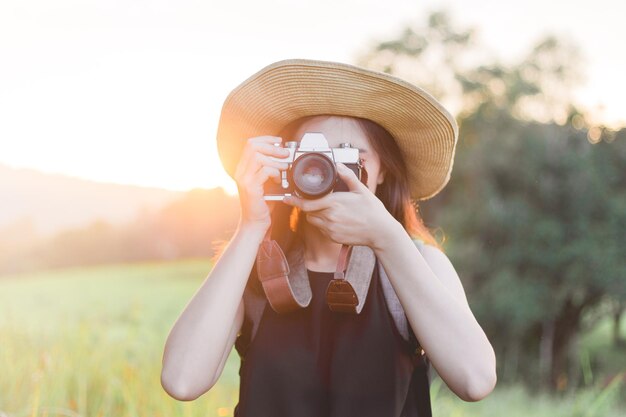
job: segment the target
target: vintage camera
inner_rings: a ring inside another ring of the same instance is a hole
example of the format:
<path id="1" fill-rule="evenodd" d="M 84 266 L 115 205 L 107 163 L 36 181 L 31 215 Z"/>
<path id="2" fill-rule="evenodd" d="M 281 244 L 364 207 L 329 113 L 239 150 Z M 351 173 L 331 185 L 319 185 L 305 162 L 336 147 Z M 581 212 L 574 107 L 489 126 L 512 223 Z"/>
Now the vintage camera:
<path id="1" fill-rule="evenodd" d="M 326 139 L 322 133 L 310 133 L 304 134 L 299 144 L 295 141 L 287 141 L 284 146 L 291 154 L 285 158 L 270 157 L 275 160 L 289 163 L 287 170 L 281 172 L 281 180 L 278 184 L 272 177 L 264 183 L 264 200 L 282 200 L 285 196 L 292 195 L 307 199 L 318 199 L 331 192 L 350 190 L 337 173 L 336 163 L 341 162 L 353 171 L 360 180 L 364 169 L 359 156 L 359 149 L 352 147 L 350 143 L 341 143 L 339 148 L 330 148 Z M 280 147 L 280 142 L 273 145 Z"/>

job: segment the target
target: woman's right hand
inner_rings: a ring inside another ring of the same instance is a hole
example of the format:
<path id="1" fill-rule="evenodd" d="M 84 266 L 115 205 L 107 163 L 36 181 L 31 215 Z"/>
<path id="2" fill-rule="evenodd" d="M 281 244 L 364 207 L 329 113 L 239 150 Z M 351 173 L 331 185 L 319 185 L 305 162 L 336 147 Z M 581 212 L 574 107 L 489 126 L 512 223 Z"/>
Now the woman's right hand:
<path id="1" fill-rule="evenodd" d="M 273 160 L 269 157 L 286 158 L 290 153 L 288 149 L 273 145 L 282 142 L 282 138 L 274 136 L 258 136 L 247 140 L 235 172 L 235 180 L 237 184 L 241 208 L 240 226 L 256 228 L 266 231 L 271 224 L 271 208 L 263 198 L 265 182 L 271 179 L 279 183 L 281 178 L 281 170 L 288 169 L 288 163 Z"/>

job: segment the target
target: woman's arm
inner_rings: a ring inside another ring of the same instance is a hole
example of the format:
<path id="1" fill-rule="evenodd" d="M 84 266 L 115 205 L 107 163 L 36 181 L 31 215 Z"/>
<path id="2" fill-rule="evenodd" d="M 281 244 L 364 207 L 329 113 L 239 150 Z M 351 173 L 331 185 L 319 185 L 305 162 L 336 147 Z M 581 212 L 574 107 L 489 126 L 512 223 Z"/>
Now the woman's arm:
<path id="1" fill-rule="evenodd" d="M 209 390 L 217 380 L 224 357 L 232 348 L 233 325 L 240 306 L 245 286 L 252 269 L 259 246 L 263 239 L 265 231 L 259 228 L 242 226 L 240 222 L 233 237 L 210 273 L 177 320 L 170 332 L 165 345 L 162 365 L 161 384 L 167 393 L 178 400 L 193 400 Z"/>
<path id="2" fill-rule="evenodd" d="M 236 232 L 205 281 L 193 297 L 171 330 L 165 345 L 161 381 L 163 388 L 173 397 L 180 400 L 193 400 L 209 390 L 217 380 L 238 333 L 237 325 L 242 321 L 243 309 L 242 299 L 245 287 L 253 267 L 259 247 L 271 223 L 271 214 L 276 202 L 266 202 L 264 198 L 264 184 L 271 179 L 280 182 L 281 172 L 288 168 L 288 162 L 277 160 L 287 158 L 290 150 L 277 146 L 283 138 L 272 136 L 258 136 L 247 139 L 234 176 L 237 184 L 241 209 L 241 215 Z"/>
<path id="3" fill-rule="evenodd" d="M 488 339 L 470 309 L 460 280 L 454 268 L 446 255 L 434 246 L 425 245 L 423 257 L 400 223 L 393 219 L 393 223 L 379 238 L 372 248 L 383 266 L 393 286 L 404 309 L 412 329 L 437 372 L 452 391 L 465 401 L 479 401 L 488 395 L 494 388 L 497 380 L 495 353 Z"/>

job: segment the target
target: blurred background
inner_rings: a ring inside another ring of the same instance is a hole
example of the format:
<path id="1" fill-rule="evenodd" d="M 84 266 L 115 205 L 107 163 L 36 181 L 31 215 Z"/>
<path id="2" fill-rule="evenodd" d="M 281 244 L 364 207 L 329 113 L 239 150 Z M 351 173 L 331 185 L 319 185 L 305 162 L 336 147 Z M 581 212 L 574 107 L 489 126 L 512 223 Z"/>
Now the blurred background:
<path id="1" fill-rule="evenodd" d="M 497 351 L 498 385 L 491 395 L 479 403 L 464 403 L 436 376 L 430 387 L 435 416 L 626 416 L 626 162 L 625 56 L 621 51 L 626 28 L 621 22 L 626 6 L 614 1 L 507 1 L 475 0 L 419 1 L 199 1 L 4 0 L 0 5 L 0 352 L 0 416 L 231 416 L 238 398 L 239 358 L 233 350 L 218 385 L 194 402 L 179 402 L 167 396 L 159 381 L 163 345 L 171 326 L 211 269 L 214 252 L 233 232 L 240 214 L 235 184 L 221 168 L 214 141 L 221 105 L 231 89 L 264 66 L 281 59 L 302 58 L 342 61 L 398 75 L 426 89 L 449 108 L 459 122 L 460 134 L 451 181 L 439 195 L 419 204 L 421 213 L 457 269 L 474 313 Z"/>

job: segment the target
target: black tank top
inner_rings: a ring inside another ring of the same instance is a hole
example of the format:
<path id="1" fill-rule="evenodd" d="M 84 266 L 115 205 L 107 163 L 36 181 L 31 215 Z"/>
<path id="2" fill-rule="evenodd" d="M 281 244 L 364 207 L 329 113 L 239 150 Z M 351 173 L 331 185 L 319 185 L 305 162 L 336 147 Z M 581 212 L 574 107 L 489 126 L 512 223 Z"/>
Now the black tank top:
<path id="1" fill-rule="evenodd" d="M 378 275 L 378 267 L 374 269 L 365 305 L 359 315 L 332 312 L 326 303 L 325 292 L 333 273 L 307 270 L 313 295 L 310 305 L 297 311 L 282 314 L 276 313 L 267 303 L 253 342 L 249 343 L 251 324 L 245 319 L 235 347 L 241 359 L 239 401 L 234 410 L 234 417 L 431 417 L 431 408 L 426 366 L 414 366 L 411 346 L 399 333 L 388 310 Z"/>

